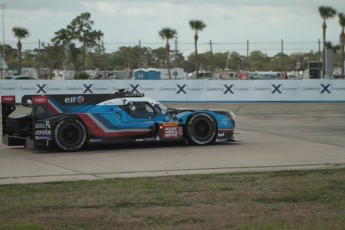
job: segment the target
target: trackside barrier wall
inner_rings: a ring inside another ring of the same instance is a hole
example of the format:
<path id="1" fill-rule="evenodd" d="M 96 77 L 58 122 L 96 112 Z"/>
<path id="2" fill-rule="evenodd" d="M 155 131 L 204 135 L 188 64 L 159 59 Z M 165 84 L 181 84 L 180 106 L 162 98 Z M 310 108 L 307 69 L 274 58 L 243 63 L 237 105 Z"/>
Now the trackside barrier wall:
<path id="1" fill-rule="evenodd" d="M 35 94 L 39 95 L 50 94 L 100 94 L 113 93 L 120 88 L 125 88 L 131 92 L 140 93 L 144 93 L 146 97 L 151 97 L 164 102 L 265 102 L 345 102 L 345 80 L 232 80 L 132 80 L 37 80 L 32 81 L 24 80 L 0 80 L 0 95 L 15 95 L 18 103 L 22 96 Z"/>

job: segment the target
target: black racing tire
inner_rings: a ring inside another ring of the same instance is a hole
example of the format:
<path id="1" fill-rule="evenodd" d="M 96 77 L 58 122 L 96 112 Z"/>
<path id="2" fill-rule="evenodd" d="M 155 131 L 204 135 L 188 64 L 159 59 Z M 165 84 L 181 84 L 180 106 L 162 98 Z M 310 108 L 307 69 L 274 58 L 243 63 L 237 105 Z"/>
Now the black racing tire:
<path id="1" fill-rule="evenodd" d="M 206 145 L 211 143 L 215 141 L 217 130 L 217 125 L 215 119 L 210 115 L 206 113 L 196 113 L 188 120 L 186 128 L 187 134 L 188 137 L 191 142 L 196 145 Z"/>
<path id="2" fill-rule="evenodd" d="M 86 142 L 87 136 L 87 132 L 85 127 L 83 123 L 79 120 L 75 118 L 64 118 L 58 122 L 54 129 L 53 135 L 54 137 L 54 141 L 59 150 L 68 152 L 77 151 L 81 149 L 84 145 Z"/>

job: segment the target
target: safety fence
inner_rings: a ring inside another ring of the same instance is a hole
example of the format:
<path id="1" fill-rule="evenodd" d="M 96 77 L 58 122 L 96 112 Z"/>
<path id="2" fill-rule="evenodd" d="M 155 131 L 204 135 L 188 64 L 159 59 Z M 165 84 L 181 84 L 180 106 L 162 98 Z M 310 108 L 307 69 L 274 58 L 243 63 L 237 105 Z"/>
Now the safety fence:
<path id="1" fill-rule="evenodd" d="M 345 80 L 33 80 L 29 81 L 25 80 L 0 80 L 0 95 L 15 95 L 18 103 L 23 95 L 65 94 L 68 95 L 73 94 L 77 95 L 88 94 L 102 94 L 113 93 L 122 88 L 134 93 L 143 93 L 147 96 L 165 102 L 222 102 L 226 103 L 249 102 L 345 102 Z"/>

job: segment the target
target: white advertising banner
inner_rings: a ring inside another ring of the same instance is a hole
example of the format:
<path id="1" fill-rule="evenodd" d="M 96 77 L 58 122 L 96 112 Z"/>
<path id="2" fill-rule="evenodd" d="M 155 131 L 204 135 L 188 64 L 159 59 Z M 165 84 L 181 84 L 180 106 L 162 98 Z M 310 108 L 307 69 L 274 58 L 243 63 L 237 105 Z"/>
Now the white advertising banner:
<path id="1" fill-rule="evenodd" d="M 143 93 L 148 97 L 154 98 L 160 101 L 167 102 L 229 102 L 227 103 L 236 102 L 345 102 L 345 80 L 236 80 L 232 81 L 228 80 L 39 80 L 35 81 L 19 80 L 0 80 L 0 95 L 15 95 L 18 103 L 23 95 L 66 94 L 101 94 L 114 93 L 120 88 L 124 88 L 131 92 L 139 93 Z"/>

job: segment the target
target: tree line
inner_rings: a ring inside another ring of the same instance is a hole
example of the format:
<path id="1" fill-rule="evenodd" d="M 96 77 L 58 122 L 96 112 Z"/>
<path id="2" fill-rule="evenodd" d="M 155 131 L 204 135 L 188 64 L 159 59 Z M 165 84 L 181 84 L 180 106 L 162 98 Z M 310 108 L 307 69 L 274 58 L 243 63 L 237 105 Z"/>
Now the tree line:
<path id="1" fill-rule="evenodd" d="M 200 70 L 210 71 L 217 70 L 225 70 L 236 71 L 241 70 L 260 71 L 281 71 L 302 70 L 306 68 L 306 62 L 311 59 L 316 61 L 320 59 L 319 53 L 314 51 L 304 52 L 296 52 L 289 55 L 283 53 L 279 53 L 271 57 L 259 50 L 251 51 L 247 57 L 236 52 L 218 52 L 214 53 L 211 51 L 202 53 L 198 53 L 198 46 L 199 32 L 206 28 L 206 24 L 199 20 L 189 20 L 190 27 L 194 32 L 194 52 L 185 58 L 181 52 L 170 49 L 170 41 L 177 38 L 177 30 L 171 28 L 165 27 L 158 31 L 159 37 L 165 41 L 165 47 L 153 49 L 149 47 L 135 46 L 121 46 L 117 51 L 110 53 L 105 52 L 105 48 L 102 39 L 104 35 L 103 32 L 92 29 L 94 22 L 91 18 L 91 13 L 85 12 L 73 19 L 70 24 L 56 32 L 50 43 L 42 43 L 38 49 L 22 51 L 22 39 L 27 38 L 30 34 L 26 28 L 16 27 L 12 29 L 14 36 L 18 38 L 17 49 L 7 45 L 1 47 L 5 55 L 8 66 L 12 69 L 16 69 L 20 74 L 22 66 L 48 69 L 48 72 L 41 73 L 41 78 L 48 78 L 54 69 L 72 69 L 77 73 L 80 78 L 86 77 L 85 69 L 115 70 L 145 68 L 167 68 L 170 79 L 171 77 L 171 68 L 181 67 L 187 72 L 194 72 L 198 79 Z M 326 20 L 333 18 L 337 15 L 336 10 L 328 6 L 319 6 L 319 13 L 323 20 L 322 28 L 323 32 L 323 45 L 322 60 L 325 60 L 325 48 L 331 48 L 335 51 L 335 63 L 341 66 L 342 75 L 344 75 L 344 66 L 339 63 L 344 63 L 344 50 L 345 36 L 344 32 L 345 22 L 345 17 L 344 13 L 338 13 L 339 23 L 341 27 L 340 40 L 339 45 L 334 46 L 326 40 Z"/>

